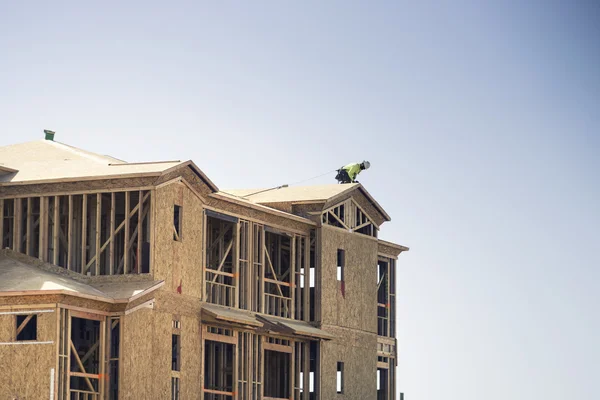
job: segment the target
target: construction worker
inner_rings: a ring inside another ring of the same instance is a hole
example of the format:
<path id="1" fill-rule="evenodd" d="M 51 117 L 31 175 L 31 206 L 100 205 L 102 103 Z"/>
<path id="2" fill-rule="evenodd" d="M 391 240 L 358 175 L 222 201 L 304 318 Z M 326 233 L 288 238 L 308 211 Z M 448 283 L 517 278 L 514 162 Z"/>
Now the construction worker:
<path id="1" fill-rule="evenodd" d="M 349 183 L 353 183 L 357 182 L 355 179 L 361 171 L 369 168 L 371 164 L 367 161 L 363 161 L 362 163 L 355 163 L 349 164 L 343 167 L 338 170 L 338 174 L 336 175 L 336 179 L 340 184 Z"/>

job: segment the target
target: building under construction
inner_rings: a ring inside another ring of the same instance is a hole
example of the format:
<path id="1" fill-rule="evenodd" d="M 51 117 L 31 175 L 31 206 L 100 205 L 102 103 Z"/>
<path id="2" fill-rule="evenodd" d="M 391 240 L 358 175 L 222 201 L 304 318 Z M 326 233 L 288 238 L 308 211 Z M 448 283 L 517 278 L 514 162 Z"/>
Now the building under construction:
<path id="1" fill-rule="evenodd" d="M 45 140 L 0 147 L 0 399 L 54 400 L 155 399 L 189 400 L 280 399 L 362 399 L 393 400 L 396 392 L 395 370 L 397 363 L 395 282 L 397 257 L 409 248 L 378 239 L 379 228 L 391 218 L 360 183 L 262 189 L 221 191 L 192 161 L 131 163 L 57 143 L 50 134 Z"/>

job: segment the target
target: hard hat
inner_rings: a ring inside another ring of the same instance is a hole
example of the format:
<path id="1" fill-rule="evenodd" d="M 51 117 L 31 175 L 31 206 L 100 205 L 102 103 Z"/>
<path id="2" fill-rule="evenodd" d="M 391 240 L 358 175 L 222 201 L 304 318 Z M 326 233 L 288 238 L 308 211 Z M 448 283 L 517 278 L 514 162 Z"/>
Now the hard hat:
<path id="1" fill-rule="evenodd" d="M 364 169 L 368 169 L 370 166 L 370 162 L 365 160 L 366 161 L 362 161 L 364 162 L 362 163 L 364 167 Z"/>

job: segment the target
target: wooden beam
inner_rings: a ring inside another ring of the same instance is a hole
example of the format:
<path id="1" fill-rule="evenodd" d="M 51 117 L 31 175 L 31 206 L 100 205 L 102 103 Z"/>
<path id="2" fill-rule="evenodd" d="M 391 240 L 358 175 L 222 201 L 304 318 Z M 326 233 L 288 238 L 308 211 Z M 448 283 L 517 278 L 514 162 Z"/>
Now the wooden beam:
<path id="1" fill-rule="evenodd" d="M 44 196 L 40 198 L 40 212 L 39 235 L 39 258 L 43 261 L 48 262 L 48 221 L 49 201 L 49 197 Z"/>
<path id="2" fill-rule="evenodd" d="M 68 234 L 67 255 L 67 269 L 70 270 L 72 269 L 72 262 L 73 236 L 73 196 L 69 194 L 68 199 L 68 231 L 67 236 Z"/>
<path id="3" fill-rule="evenodd" d="M 13 232 L 13 250 L 17 252 L 21 252 L 22 232 L 22 199 L 15 199 L 13 204 L 14 204 Z"/>
<path id="4" fill-rule="evenodd" d="M 100 255 L 101 249 L 100 251 L 101 244 L 100 246 L 101 234 L 101 222 L 102 200 L 102 194 L 97 192 L 96 199 L 96 226 L 95 249 L 96 253 L 95 260 L 95 266 L 93 275 L 99 275 L 100 271 L 99 272 L 100 264 Z"/>
<path id="5" fill-rule="evenodd" d="M 137 236 L 137 255 L 136 259 L 137 265 L 137 274 L 141 273 L 142 267 L 142 259 L 143 251 L 142 253 L 143 219 L 144 215 L 143 210 L 143 204 L 144 200 L 143 195 L 143 191 L 139 190 L 139 208 L 138 213 Z"/>
<path id="6" fill-rule="evenodd" d="M 220 261 L 218 268 L 214 271 L 220 272 L 221 268 L 223 267 L 227 257 L 233 246 L 233 238 L 229 243 L 225 252 L 221 260 Z M 215 277 L 212 281 L 213 284 L 216 281 L 217 277 L 216 275 Z M 207 269 L 208 272 L 215 272 L 210 269 Z"/>
<path id="7" fill-rule="evenodd" d="M 0 199 L 0 249 L 3 247 L 4 237 L 3 238 L 4 228 L 4 199 Z"/>
<path id="8" fill-rule="evenodd" d="M 129 224 L 130 220 L 130 193 L 126 191 L 125 196 L 125 217 L 124 224 L 125 222 L 124 243 L 124 254 L 123 258 L 124 260 L 124 264 L 123 270 L 126 275 L 129 271 L 129 248 L 128 244 L 129 240 L 129 232 L 130 228 Z"/>
<path id="9" fill-rule="evenodd" d="M 32 222 L 33 202 L 31 197 L 27 197 L 27 205 L 26 238 L 26 253 L 29 257 L 33 255 L 33 226 Z"/>
<path id="10" fill-rule="evenodd" d="M 69 339 L 71 349 L 71 353 L 74 357 L 82 373 L 86 374 L 86 371 L 74 345 L 71 339 Z M 97 393 L 92 384 L 90 380 L 87 376 L 83 376 L 87 383 L 89 385 L 88 386 L 92 392 Z"/>
<path id="11" fill-rule="evenodd" d="M 112 275 L 114 274 L 114 244 L 116 216 L 116 196 L 114 192 L 111 195 L 111 204 L 110 235 L 109 264 L 109 274 Z"/>
<path id="12" fill-rule="evenodd" d="M 85 275 L 84 267 L 87 261 L 87 199 L 89 195 L 85 194 L 81 197 L 83 198 L 82 203 L 82 236 L 81 259 L 81 266 L 82 270 L 81 273 Z"/>
<path id="13" fill-rule="evenodd" d="M 59 252 L 60 248 L 59 237 L 60 219 L 59 215 L 60 209 L 60 197 L 55 195 L 54 199 L 53 222 L 53 264 L 58 266 L 59 256 Z"/>

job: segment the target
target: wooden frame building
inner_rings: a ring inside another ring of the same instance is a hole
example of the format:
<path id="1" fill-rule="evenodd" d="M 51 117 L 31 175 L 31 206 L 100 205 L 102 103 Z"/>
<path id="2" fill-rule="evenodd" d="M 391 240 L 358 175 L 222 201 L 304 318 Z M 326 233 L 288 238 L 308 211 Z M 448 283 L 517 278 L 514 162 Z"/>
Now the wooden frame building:
<path id="1" fill-rule="evenodd" d="M 0 148 L 0 398 L 70 400 L 161 399 L 243 400 L 395 399 L 396 387 L 395 370 L 397 363 L 395 283 L 397 257 L 409 248 L 378 239 L 379 228 L 391 218 L 361 184 L 355 184 L 220 191 L 192 161 L 131 163 L 81 150 L 48 139 Z"/>

